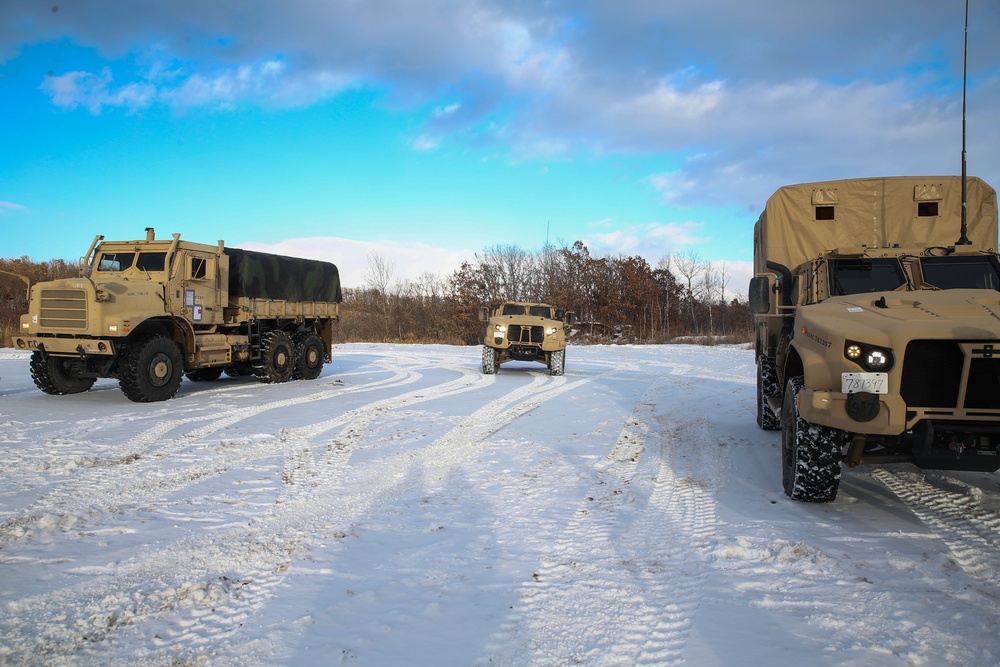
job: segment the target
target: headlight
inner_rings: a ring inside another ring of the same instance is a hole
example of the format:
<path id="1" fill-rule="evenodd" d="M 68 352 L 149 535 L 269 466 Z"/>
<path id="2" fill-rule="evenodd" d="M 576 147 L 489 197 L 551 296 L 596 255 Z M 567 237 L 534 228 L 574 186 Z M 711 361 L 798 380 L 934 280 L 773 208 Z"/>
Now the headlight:
<path id="1" fill-rule="evenodd" d="M 856 363 L 868 371 L 875 372 L 884 372 L 890 370 L 895 362 L 891 349 L 851 341 L 847 341 L 844 349 L 845 357 Z"/>
<path id="2" fill-rule="evenodd" d="M 550 336 L 554 334 L 558 330 L 554 327 L 552 327 L 546 329 L 546 335 Z"/>
<path id="3" fill-rule="evenodd" d="M 505 325 L 501 325 L 497 324 L 499 325 L 495 325 L 495 330 L 500 333 L 502 333 L 506 332 L 506 327 Z"/>
<path id="4" fill-rule="evenodd" d="M 865 358 L 865 365 L 869 368 L 877 371 L 884 370 L 889 364 L 889 357 L 882 349 L 873 349 L 869 350 Z"/>

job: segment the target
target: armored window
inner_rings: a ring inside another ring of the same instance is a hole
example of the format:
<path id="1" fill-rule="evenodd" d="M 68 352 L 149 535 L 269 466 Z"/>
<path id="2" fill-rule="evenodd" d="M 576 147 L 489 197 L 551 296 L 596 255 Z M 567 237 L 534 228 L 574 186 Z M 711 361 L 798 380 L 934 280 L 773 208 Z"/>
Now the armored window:
<path id="1" fill-rule="evenodd" d="M 816 220 L 835 220 L 835 207 L 833 206 L 822 205 L 815 207 Z"/>
<path id="2" fill-rule="evenodd" d="M 165 267 L 166 252 L 144 252 L 139 254 L 136 264 L 137 268 L 143 270 L 152 272 L 157 271 L 163 271 Z"/>
<path id="3" fill-rule="evenodd" d="M 551 318 L 551 309 L 546 306 L 529 306 L 529 315 L 541 317 L 546 318 Z"/>
<path id="4" fill-rule="evenodd" d="M 190 278 L 193 279 L 205 279 L 207 275 L 207 259 L 202 257 L 191 257 Z"/>
<path id="5" fill-rule="evenodd" d="M 112 252 L 110 253 L 102 253 L 98 266 L 98 271 L 105 271 L 118 272 L 126 270 L 132 266 L 135 258 L 135 253 L 131 252 L 122 252 L 116 253 Z"/>
<path id="6" fill-rule="evenodd" d="M 985 289 L 1000 290 L 1000 264 L 994 256 L 974 256 L 972 257 L 927 257 L 920 259 L 924 282 L 941 289 Z"/>
<path id="7" fill-rule="evenodd" d="M 928 201 L 926 202 L 918 202 L 918 217 L 938 217 L 939 202 L 935 201 Z"/>
<path id="8" fill-rule="evenodd" d="M 514 304 L 505 304 L 503 308 L 502 314 L 506 316 L 509 315 L 524 315 L 524 307 L 520 305 Z"/>
<path id="9" fill-rule="evenodd" d="M 892 291 L 907 283 L 906 276 L 898 258 L 851 258 L 831 260 L 829 268 L 830 276 L 830 291 L 832 295 L 843 295 L 887 291 Z"/>

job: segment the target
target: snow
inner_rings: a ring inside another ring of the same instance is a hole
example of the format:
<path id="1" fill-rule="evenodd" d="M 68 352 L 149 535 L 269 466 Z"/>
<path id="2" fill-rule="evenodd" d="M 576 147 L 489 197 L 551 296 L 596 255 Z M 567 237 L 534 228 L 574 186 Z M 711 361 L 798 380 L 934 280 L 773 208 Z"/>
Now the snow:
<path id="1" fill-rule="evenodd" d="M 570 346 L 565 377 L 551 377 L 540 364 L 506 363 L 495 377 L 480 374 L 479 348 L 340 344 L 320 379 L 265 386 L 248 377 L 183 383 L 175 400 L 150 404 L 130 403 L 110 379 L 81 395 L 47 396 L 33 387 L 25 354 L 0 349 L 0 664 L 115 665 L 722 665 L 995 665 L 999 663 L 1000 483 L 991 474 L 930 472 L 903 465 L 845 469 L 839 497 L 828 505 L 787 500 L 781 489 L 779 435 L 756 428 L 753 352 L 741 346 Z"/>

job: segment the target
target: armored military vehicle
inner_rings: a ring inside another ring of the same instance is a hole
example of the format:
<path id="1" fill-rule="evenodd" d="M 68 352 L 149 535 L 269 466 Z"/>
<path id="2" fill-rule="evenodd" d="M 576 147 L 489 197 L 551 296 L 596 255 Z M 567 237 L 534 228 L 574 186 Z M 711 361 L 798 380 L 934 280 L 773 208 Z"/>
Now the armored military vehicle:
<path id="1" fill-rule="evenodd" d="M 812 183 L 782 187 L 769 198 L 754 230 L 754 276 L 750 281 L 749 300 L 754 315 L 757 371 L 757 424 L 763 429 L 781 429 L 783 488 L 795 500 L 822 502 L 836 499 L 843 463 L 851 467 L 870 463 L 911 462 L 922 468 L 985 471 L 1000 470 L 1000 262 L 997 255 L 998 228 L 996 191 L 980 179 L 953 177 L 884 177 Z"/>
<path id="2" fill-rule="evenodd" d="M 37 388 L 48 394 L 69 394 L 87 391 L 98 378 L 117 378 L 126 397 L 139 403 L 173 398 L 184 375 L 194 381 L 215 380 L 225 371 L 231 375 L 254 375 L 262 382 L 274 383 L 318 377 L 331 356 L 333 322 L 338 319 L 341 289 L 337 267 L 331 263 L 224 247 L 222 240 L 215 246 L 182 241 L 178 233 L 170 240 L 157 240 L 151 227 L 142 241 L 107 241 L 97 235 L 83 260 L 81 277 L 33 284 L 29 293 L 29 312 L 23 316 L 12 344 L 18 349 L 31 351 L 30 370 Z"/>
<path id="3" fill-rule="evenodd" d="M 572 324 L 575 319 L 573 313 L 565 313 L 545 303 L 517 302 L 505 302 L 492 312 L 486 307 L 480 308 L 479 319 L 487 324 L 482 353 L 482 370 L 484 374 L 495 374 L 503 363 L 514 360 L 539 362 L 547 366 L 551 375 L 562 375 L 565 369 L 566 327 Z"/>

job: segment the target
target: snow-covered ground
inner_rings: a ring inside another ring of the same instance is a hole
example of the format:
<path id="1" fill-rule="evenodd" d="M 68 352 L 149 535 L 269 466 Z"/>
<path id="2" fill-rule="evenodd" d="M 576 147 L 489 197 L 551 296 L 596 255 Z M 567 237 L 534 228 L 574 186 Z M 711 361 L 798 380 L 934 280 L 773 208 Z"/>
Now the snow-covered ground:
<path id="1" fill-rule="evenodd" d="M 24 354 L 0 349 L 0 664 L 484 666 L 491 665 L 995 665 L 1000 663 L 1000 488 L 996 475 L 925 472 L 903 465 L 847 470 L 836 503 L 815 505 L 790 502 L 780 490 L 779 434 L 756 429 L 753 353 L 742 347 L 656 346 L 570 347 L 564 377 L 550 377 L 540 364 L 505 364 L 497 376 L 481 376 L 478 347 L 339 345 L 320 379 L 267 386 L 246 377 L 183 383 L 176 399 L 156 404 L 133 404 L 107 379 L 83 395 L 47 396 L 33 387 Z"/>

